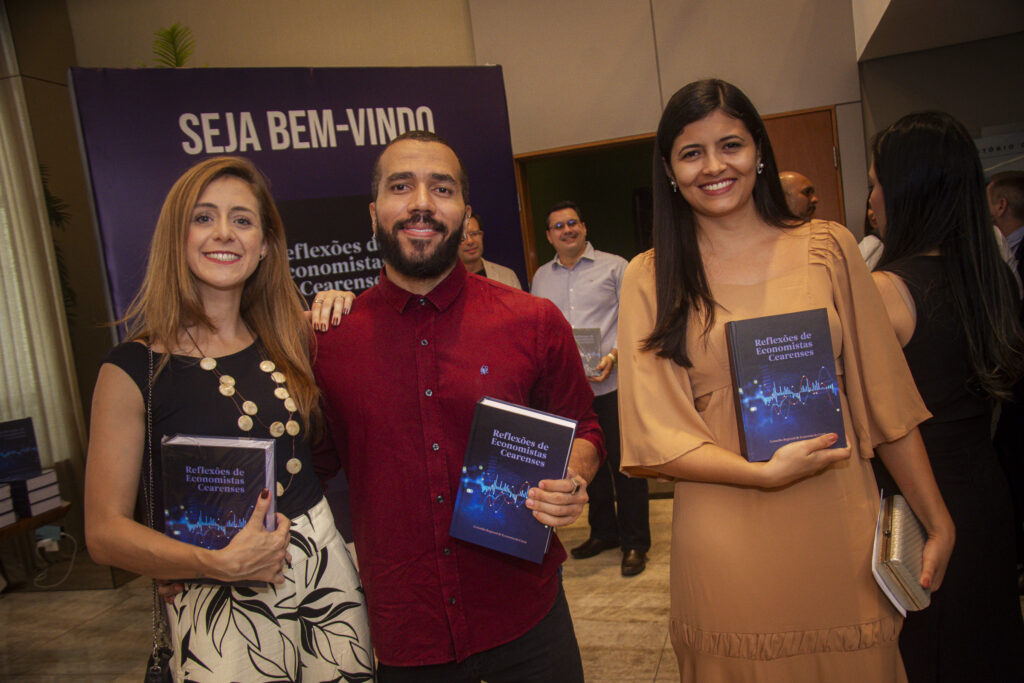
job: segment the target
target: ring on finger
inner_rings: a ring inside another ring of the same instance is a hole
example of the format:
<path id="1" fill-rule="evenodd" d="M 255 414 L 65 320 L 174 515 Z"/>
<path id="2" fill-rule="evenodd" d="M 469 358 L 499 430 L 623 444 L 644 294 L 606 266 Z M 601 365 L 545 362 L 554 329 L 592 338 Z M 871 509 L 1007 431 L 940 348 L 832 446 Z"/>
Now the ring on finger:
<path id="1" fill-rule="evenodd" d="M 573 488 L 570 492 L 570 495 L 575 496 L 579 491 L 581 487 L 581 483 L 576 479 L 572 479 L 574 485 Z"/>

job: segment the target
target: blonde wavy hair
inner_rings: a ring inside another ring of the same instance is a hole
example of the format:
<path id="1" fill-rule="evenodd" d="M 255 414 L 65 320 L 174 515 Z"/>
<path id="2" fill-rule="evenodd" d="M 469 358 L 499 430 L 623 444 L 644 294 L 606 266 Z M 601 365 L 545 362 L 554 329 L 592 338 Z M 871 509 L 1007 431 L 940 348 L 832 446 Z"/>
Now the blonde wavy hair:
<path id="1" fill-rule="evenodd" d="M 186 246 L 193 211 L 199 198 L 212 181 L 226 176 L 235 177 L 246 183 L 258 201 L 266 255 L 244 285 L 240 307 L 241 317 L 258 339 L 266 354 L 287 377 L 289 392 L 296 401 L 307 432 L 319 416 L 319 390 L 314 381 L 310 358 L 314 343 L 310 326 L 304 315 L 306 304 L 290 275 L 283 224 L 264 177 L 252 162 L 242 157 L 218 156 L 203 160 L 186 171 L 175 183 L 164 201 L 152 240 L 145 277 L 140 289 L 120 323 L 126 326 L 129 339 L 140 339 L 149 344 L 159 344 L 169 351 L 176 347 L 182 330 L 193 325 L 213 328 L 212 322 L 205 313 L 195 277 L 187 263 Z M 170 354 L 164 354 L 156 373 L 166 365 Z"/>

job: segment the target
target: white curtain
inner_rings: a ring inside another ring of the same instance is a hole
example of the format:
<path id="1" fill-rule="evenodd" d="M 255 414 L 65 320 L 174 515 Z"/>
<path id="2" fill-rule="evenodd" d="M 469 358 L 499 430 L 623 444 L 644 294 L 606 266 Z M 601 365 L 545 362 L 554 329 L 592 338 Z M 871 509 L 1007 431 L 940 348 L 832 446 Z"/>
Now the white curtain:
<path id="1" fill-rule="evenodd" d="M 69 467 L 77 482 L 61 482 L 77 489 L 84 460 L 85 429 L 58 277 L 51 234 L 23 89 L 17 66 L 4 3 L 0 0 L 0 421 L 31 416 L 44 468 L 60 463 L 62 471 Z"/>

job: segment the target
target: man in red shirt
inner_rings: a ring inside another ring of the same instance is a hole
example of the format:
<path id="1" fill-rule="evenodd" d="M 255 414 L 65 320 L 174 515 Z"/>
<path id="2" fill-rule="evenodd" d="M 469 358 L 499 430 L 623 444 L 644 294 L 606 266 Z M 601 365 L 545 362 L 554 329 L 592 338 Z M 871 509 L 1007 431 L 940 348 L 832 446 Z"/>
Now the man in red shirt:
<path id="1" fill-rule="evenodd" d="M 378 681 L 582 681 L 582 665 L 558 570 L 566 554 L 556 535 L 540 565 L 451 538 L 448 534 L 476 400 L 485 395 L 579 420 L 566 479 L 540 481 L 525 503 L 539 522 L 558 528 L 576 521 L 587 501 L 586 488 L 603 456 L 603 439 L 591 406 L 593 399 L 569 325 L 554 304 L 467 273 L 456 254 L 469 217 L 468 180 L 456 153 L 433 133 L 415 132 L 402 135 L 385 148 L 374 167 L 370 216 L 385 264 L 379 283 L 358 298 L 343 324 L 319 337 L 315 368 L 335 449 L 321 448 L 316 459 L 318 473 L 327 478 L 343 466 L 348 477 L 355 543 L 370 616 L 371 634 L 379 662 Z"/>

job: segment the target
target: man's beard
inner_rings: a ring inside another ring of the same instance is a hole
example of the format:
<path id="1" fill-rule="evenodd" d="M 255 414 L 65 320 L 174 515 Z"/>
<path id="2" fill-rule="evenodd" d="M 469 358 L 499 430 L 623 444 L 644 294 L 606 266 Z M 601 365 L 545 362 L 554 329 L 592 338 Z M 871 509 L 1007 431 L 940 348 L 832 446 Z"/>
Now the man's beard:
<path id="1" fill-rule="evenodd" d="M 440 276 L 453 266 L 458 257 L 458 252 L 461 241 L 462 229 L 452 231 L 430 254 L 425 253 L 430 243 L 420 240 L 409 240 L 415 253 L 411 258 L 403 252 L 396 233 L 407 224 L 413 221 L 430 225 L 440 232 L 444 232 L 446 226 L 430 216 L 424 216 L 398 221 L 389 229 L 379 226 L 377 233 L 377 239 L 383 259 L 397 271 L 403 275 L 417 279 L 430 279 Z"/>

